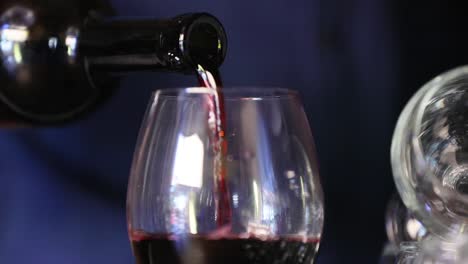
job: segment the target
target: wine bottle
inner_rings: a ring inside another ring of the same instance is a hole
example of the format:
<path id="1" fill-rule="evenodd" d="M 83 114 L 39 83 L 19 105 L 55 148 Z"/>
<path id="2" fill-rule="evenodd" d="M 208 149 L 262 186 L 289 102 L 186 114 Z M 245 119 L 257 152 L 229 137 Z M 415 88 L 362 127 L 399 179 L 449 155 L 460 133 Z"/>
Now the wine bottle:
<path id="1" fill-rule="evenodd" d="M 65 1 L 47 0 L 35 1 L 31 0 L 13 1 L 8 0 L 0 4 L 0 126 L 16 125 L 50 125 L 76 119 L 94 110 L 108 98 L 119 85 L 120 73 L 136 71 L 168 71 L 194 75 L 202 64 L 203 68 L 216 69 L 221 65 L 226 54 L 226 35 L 222 25 L 215 17 L 206 13 L 185 14 L 169 19 L 126 19 L 109 16 L 102 1 Z"/>

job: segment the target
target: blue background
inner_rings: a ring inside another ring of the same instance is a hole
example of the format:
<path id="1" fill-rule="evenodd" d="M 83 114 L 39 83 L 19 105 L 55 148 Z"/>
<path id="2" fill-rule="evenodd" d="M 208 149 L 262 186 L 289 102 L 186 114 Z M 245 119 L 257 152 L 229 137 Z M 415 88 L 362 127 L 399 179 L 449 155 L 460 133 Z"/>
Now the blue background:
<path id="1" fill-rule="evenodd" d="M 255 1 L 161 0 L 113 0 L 118 15 L 131 16 L 169 17 L 184 12 L 207 11 L 220 18 L 228 32 L 229 50 L 222 72 L 226 86 L 246 85 L 278 86 L 300 90 L 315 137 L 321 165 L 320 170 L 326 196 L 326 219 L 324 236 L 318 263 L 377 263 L 384 241 L 384 213 L 386 202 L 394 187 L 389 164 L 389 147 L 396 118 L 407 99 L 421 85 L 437 74 L 467 61 L 466 4 L 454 1 L 327 0 L 259 0 Z M 60 128 L 7 130 L 0 131 L 0 263 L 110 263 L 119 264 L 133 263 L 125 224 L 125 197 L 127 180 L 139 126 L 151 92 L 155 89 L 195 85 L 195 77 L 163 73 L 135 73 L 126 77 L 115 97 L 95 113 L 84 120 Z"/>

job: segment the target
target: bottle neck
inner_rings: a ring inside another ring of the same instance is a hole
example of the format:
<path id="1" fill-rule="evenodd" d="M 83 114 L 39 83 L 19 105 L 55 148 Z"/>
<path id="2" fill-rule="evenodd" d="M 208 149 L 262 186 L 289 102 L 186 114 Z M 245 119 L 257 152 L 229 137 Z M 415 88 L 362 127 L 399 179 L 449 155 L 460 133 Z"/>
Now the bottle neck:
<path id="1" fill-rule="evenodd" d="M 168 20 L 136 20 L 114 19 L 89 22 L 81 34 L 79 50 L 80 55 L 92 69 L 114 72 L 127 71 L 168 71 L 184 73 L 194 73 L 200 64 L 208 68 L 217 68 L 222 64 L 226 50 L 226 37 L 222 26 L 213 16 L 203 14 L 190 14 L 181 16 Z"/>

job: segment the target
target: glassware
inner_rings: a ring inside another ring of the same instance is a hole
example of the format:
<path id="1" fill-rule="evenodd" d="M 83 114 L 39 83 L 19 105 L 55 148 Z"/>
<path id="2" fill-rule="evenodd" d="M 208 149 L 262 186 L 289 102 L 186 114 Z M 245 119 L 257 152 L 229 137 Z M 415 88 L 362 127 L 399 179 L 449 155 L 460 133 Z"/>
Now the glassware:
<path id="1" fill-rule="evenodd" d="M 394 194 L 390 200 L 387 207 L 386 220 L 386 230 L 387 236 L 390 242 L 397 247 L 403 242 L 416 242 L 421 240 L 427 235 L 428 235 L 427 231 L 420 221 L 416 219 L 403 203 L 398 195 Z"/>
<path id="2" fill-rule="evenodd" d="M 391 156 L 394 177 L 397 188 L 403 201 L 419 221 L 421 221 L 428 231 L 439 236 L 443 236 L 448 233 L 466 233 L 468 220 L 468 67 L 464 66 L 445 73 L 435 78 L 420 89 L 413 97 L 403 111 L 397 124 L 392 143 Z"/>
<path id="3" fill-rule="evenodd" d="M 464 264 L 468 263 L 468 253 L 466 249 L 468 248 L 468 241 L 466 235 L 461 235 L 447 234 L 444 239 L 433 237 L 426 239 L 421 242 L 420 248 L 420 252 L 415 259 L 414 264 Z"/>
<path id="4" fill-rule="evenodd" d="M 397 259 L 396 263 L 399 264 L 416 264 L 420 253 L 419 244 L 418 242 L 402 242 L 399 247 L 398 259 Z"/>
<path id="5" fill-rule="evenodd" d="M 410 211 L 406 207 L 401 200 L 398 194 L 394 194 L 388 202 L 385 220 L 386 230 L 388 241 L 385 245 L 382 252 L 380 262 L 382 264 L 394 264 L 399 257 L 401 263 L 412 263 L 413 259 L 412 256 L 410 261 L 409 253 L 419 244 L 415 243 L 418 242 L 430 235 L 420 221 L 416 219 Z"/>
<path id="6" fill-rule="evenodd" d="M 129 183 L 127 202 L 128 228 L 137 264 L 162 263 L 180 264 L 243 263 L 278 263 L 312 263 L 319 246 L 324 216 L 323 198 L 313 140 L 305 113 L 297 93 L 289 90 L 279 89 L 223 89 L 218 92 L 209 88 L 189 88 L 185 89 L 157 91 L 152 98 L 140 132 Z M 219 149 L 213 147 L 213 127 L 224 122 L 225 130 L 220 131 L 224 140 L 221 158 Z M 213 98 L 224 98 L 225 119 L 215 117 L 223 109 L 218 109 Z M 221 183 L 220 178 L 224 179 L 225 185 Z"/>

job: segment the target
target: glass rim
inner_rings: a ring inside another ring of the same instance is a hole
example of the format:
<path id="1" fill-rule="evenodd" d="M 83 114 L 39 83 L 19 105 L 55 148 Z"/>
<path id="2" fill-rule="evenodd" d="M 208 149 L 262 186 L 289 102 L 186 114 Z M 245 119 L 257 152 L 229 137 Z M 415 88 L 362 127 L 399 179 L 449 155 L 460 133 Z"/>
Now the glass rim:
<path id="1" fill-rule="evenodd" d="M 260 87 L 238 86 L 240 87 L 233 86 L 223 87 L 221 90 L 217 91 L 211 88 L 203 87 L 170 88 L 164 89 L 158 89 L 153 92 L 153 97 L 173 98 L 196 95 L 218 95 L 220 94 L 224 96 L 224 100 L 253 100 L 284 99 L 299 98 L 299 92 L 295 90 L 277 87 Z"/>

